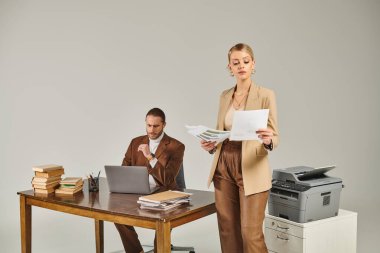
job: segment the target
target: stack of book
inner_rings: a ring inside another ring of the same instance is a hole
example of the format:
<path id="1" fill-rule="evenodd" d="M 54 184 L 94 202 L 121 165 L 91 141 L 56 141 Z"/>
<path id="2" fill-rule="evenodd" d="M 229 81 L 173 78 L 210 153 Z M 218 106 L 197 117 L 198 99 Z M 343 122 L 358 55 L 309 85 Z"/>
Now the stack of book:
<path id="1" fill-rule="evenodd" d="M 80 177 L 67 177 L 60 181 L 60 187 L 57 189 L 55 191 L 56 194 L 61 194 L 72 195 L 78 192 L 82 191 L 83 187 L 83 179 Z"/>
<path id="2" fill-rule="evenodd" d="M 171 209 L 179 206 L 185 203 L 189 203 L 190 199 L 191 193 L 182 192 L 178 191 L 166 191 L 158 193 L 139 197 L 137 203 L 139 203 L 141 209 L 145 209 L 163 211 Z"/>
<path id="3" fill-rule="evenodd" d="M 32 186 L 34 190 L 35 193 L 44 194 L 46 194 L 53 193 L 57 187 L 58 187 L 61 180 L 61 175 L 65 174 L 64 173 L 64 169 L 62 166 L 53 164 L 47 164 L 49 165 L 45 165 L 35 166 L 33 168 L 34 173 L 35 171 L 35 175 L 32 180 Z"/>

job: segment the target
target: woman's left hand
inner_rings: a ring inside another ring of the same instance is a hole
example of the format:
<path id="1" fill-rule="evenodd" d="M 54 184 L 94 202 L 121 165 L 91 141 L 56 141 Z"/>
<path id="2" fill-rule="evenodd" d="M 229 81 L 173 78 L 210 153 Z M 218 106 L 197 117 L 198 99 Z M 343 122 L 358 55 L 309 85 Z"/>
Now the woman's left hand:
<path id="1" fill-rule="evenodd" d="M 261 128 L 256 131 L 256 134 L 258 134 L 258 137 L 262 140 L 265 145 L 269 145 L 271 142 L 273 135 L 273 131 L 271 129 L 265 128 Z"/>

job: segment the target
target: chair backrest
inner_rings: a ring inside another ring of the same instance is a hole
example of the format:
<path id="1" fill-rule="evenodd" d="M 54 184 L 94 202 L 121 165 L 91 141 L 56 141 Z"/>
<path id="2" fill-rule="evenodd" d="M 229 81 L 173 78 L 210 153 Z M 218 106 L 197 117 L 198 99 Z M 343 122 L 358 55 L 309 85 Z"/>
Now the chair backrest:
<path id="1" fill-rule="evenodd" d="M 176 182 L 177 186 L 181 189 L 185 189 L 186 187 L 184 175 L 184 168 L 182 163 L 180 166 L 179 172 L 176 178 Z"/>

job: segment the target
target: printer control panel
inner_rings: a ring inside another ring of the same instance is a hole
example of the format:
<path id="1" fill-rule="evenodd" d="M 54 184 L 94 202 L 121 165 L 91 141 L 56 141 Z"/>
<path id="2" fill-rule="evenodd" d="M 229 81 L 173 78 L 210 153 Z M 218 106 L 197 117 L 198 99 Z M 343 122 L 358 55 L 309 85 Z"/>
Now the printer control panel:
<path id="1" fill-rule="evenodd" d="M 272 182 L 272 186 L 273 186 L 285 189 L 292 190 L 300 192 L 303 192 L 308 190 L 312 187 L 303 185 L 296 184 L 293 182 L 289 181 L 273 180 Z"/>

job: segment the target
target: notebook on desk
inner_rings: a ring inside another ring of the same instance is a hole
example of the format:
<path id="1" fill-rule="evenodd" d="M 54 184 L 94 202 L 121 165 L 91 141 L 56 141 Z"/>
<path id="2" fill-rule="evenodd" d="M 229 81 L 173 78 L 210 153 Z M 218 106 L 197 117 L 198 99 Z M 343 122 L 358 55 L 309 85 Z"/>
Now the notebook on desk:
<path id="1" fill-rule="evenodd" d="M 149 174 L 147 168 L 144 166 L 116 166 L 106 165 L 105 169 L 108 185 L 110 192 L 121 193 L 146 194 L 150 194 L 160 189 L 157 186 L 153 187 L 149 184 Z"/>

